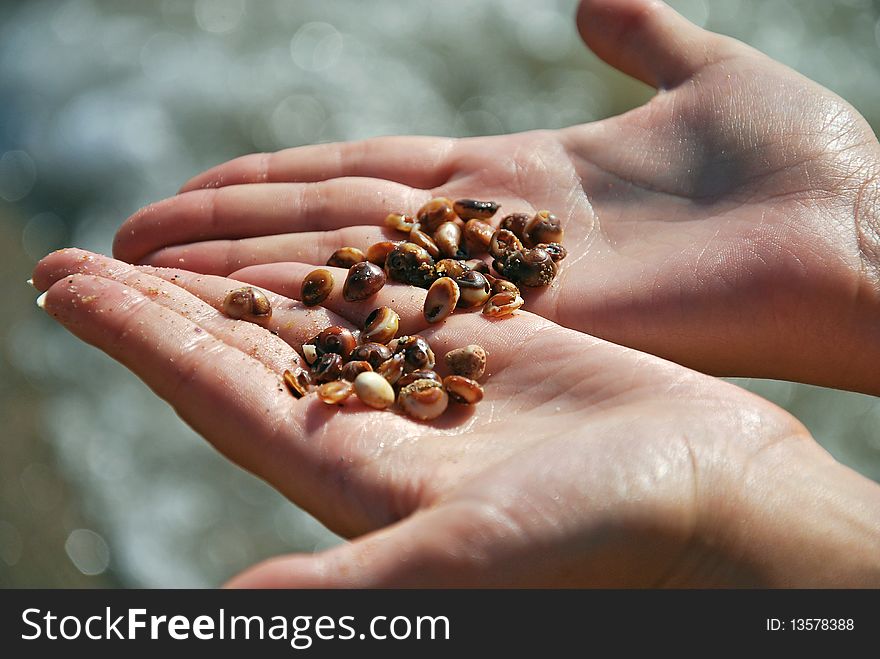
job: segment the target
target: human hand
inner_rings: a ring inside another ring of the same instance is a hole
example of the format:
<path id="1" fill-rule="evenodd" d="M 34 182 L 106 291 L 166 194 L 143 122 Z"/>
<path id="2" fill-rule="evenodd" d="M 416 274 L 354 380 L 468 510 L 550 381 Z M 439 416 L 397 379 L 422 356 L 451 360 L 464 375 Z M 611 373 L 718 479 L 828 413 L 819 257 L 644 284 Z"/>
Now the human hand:
<path id="1" fill-rule="evenodd" d="M 51 254 L 39 263 L 33 277 L 46 311 L 76 335 L 121 361 L 168 401 L 187 422 L 229 458 L 264 479 L 337 532 L 359 539 L 323 553 L 279 558 L 250 570 L 232 583 L 241 586 L 390 587 L 394 586 L 829 585 L 877 585 L 880 529 L 877 485 L 838 464 L 785 412 L 743 390 L 657 358 L 593 338 L 525 312 L 496 322 L 478 314 L 458 314 L 423 333 L 438 353 L 478 340 L 490 352 L 485 400 L 474 408 L 451 409 L 435 423 L 420 423 L 392 413 L 372 411 L 353 399 L 341 407 L 324 405 L 312 395 L 296 401 L 283 387 L 280 375 L 295 360 L 293 348 L 330 324 L 358 325 L 372 307 L 395 300 L 403 333 L 420 329 L 424 290 L 391 283 L 370 302 L 346 304 L 337 292 L 325 301 L 329 309 L 307 308 L 297 301 L 270 294 L 274 312 L 265 327 L 227 317 L 217 310 L 227 291 L 241 284 L 221 277 L 130 265 L 71 248 Z"/>
<path id="2" fill-rule="evenodd" d="M 378 240 L 396 237 L 380 226 L 387 211 L 413 210 L 431 196 L 487 198 L 502 203 L 501 213 L 549 208 L 563 219 L 569 256 L 552 288 L 527 292 L 526 308 L 550 320 L 714 374 L 785 378 L 878 393 L 880 386 L 870 366 L 880 357 L 874 329 L 880 322 L 878 283 L 880 215 L 880 148 L 870 128 L 852 107 L 829 91 L 741 43 L 697 28 L 662 3 L 646 0 L 584 0 L 577 22 L 586 43 L 608 63 L 661 90 L 648 104 L 621 116 L 568 129 L 459 140 L 421 137 L 382 138 L 354 143 L 318 145 L 240 158 L 196 177 L 175 197 L 147 207 L 129 219 L 116 236 L 115 254 L 122 259 L 226 275 L 244 266 L 295 261 L 321 265 L 336 248 L 347 245 L 365 247 Z"/>

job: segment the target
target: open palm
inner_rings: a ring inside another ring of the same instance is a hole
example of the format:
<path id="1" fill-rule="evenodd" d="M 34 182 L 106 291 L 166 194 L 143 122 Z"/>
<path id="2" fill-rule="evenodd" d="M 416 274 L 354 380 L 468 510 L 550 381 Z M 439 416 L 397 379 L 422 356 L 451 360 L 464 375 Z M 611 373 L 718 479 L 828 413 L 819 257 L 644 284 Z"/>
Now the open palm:
<path id="1" fill-rule="evenodd" d="M 375 412 L 353 398 L 339 406 L 327 406 L 311 396 L 296 401 L 283 386 L 280 374 L 297 359 L 292 347 L 332 322 L 353 326 L 363 318 L 363 307 L 331 296 L 327 309 L 311 309 L 294 300 L 272 295 L 273 313 L 265 327 L 225 317 L 217 308 L 236 281 L 177 270 L 137 267 L 71 248 L 46 257 L 35 270 L 35 285 L 47 291 L 45 309 L 78 336 L 123 362 L 173 405 L 180 416 L 230 458 L 259 475 L 341 534 L 363 538 L 323 554 L 276 559 L 239 578 L 244 585 L 335 586 L 465 585 L 623 585 L 821 582 L 834 574 L 777 574 L 773 563 L 743 550 L 738 530 L 748 525 L 750 542 L 773 543 L 778 552 L 801 552 L 800 537 L 827 515 L 822 505 L 799 505 L 800 500 L 845 479 L 876 496 L 875 486 L 847 471 L 818 448 L 800 424 L 779 409 L 735 387 L 650 356 L 595 339 L 526 313 L 495 322 L 479 314 L 461 314 L 424 334 L 440 353 L 480 338 L 490 355 L 485 400 L 474 408 L 455 406 L 435 423 L 420 423 L 390 412 Z M 392 284 L 381 292 L 377 304 L 402 295 L 405 328 L 419 322 L 412 288 Z"/>
<path id="2" fill-rule="evenodd" d="M 569 255 L 553 287 L 527 292 L 527 309 L 557 323 L 656 354 L 711 373 L 779 377 L 865 389 L 865 383 L 829 381 L 828 368 L 872 332 L 876 318 L 854 315 L 855 302 L 875 290 L 875 217 L 880 197 L 875 168 L 880 148 L 865 121 L 839 97 L 739 42 L 700 30 L 662 4 L 635 0 L 593 0 L 582 5 L 578 24 L 588 44 L 611 64 L 663 90 L 646 105 L 616 118 L 563 130 L 457 140 L 441 138 L 383 138 L 357 143 L 320 145 L 240 158 L 194 178 L 181 194 L 140 211 L 119 231 L 114 251 L 122 259 L 225 275 L 259 264 L 236 276 L 260 284 L 303 272 L 291 262 L 321 265 L 338 246 L 359 246 L 397 236 L 380 225 L 387 211 L 413 210 L 431 196 L 473 197 L 497 200 L 507 212 L 551 209 L 563 219 Z M 849 340 L 841 340 L 840 327 L 852 325 Z M 835 326 L 815 322 L 820 317 L 835 317 Z"/>

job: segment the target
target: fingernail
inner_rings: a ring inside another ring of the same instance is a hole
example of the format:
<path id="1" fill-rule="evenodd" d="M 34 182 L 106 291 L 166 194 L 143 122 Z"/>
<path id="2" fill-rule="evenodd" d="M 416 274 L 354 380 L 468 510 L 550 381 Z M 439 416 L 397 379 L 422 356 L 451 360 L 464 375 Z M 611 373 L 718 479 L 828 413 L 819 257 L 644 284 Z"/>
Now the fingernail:
<path id="1" fill-rule="evenodd" d="M 31 278 L 30 278 L 25 282 L 28 284 L 32 286 L 34 285 L 33 279 Z"/>
<path id="2" fill-rule="evenodd" d="M 47 292 L 43 292 L 36 300 L 36 304 L 40 309 L 44 309 L 45 307 L 45 302 L 48 292 L 47 290 Z"/>

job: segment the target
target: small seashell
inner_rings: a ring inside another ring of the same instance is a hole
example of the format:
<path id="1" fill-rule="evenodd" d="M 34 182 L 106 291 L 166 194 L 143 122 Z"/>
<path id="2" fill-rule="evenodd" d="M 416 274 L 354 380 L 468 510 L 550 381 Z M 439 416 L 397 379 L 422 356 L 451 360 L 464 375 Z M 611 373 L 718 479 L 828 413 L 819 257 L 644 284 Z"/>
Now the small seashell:
<path id="1" fill-rule="evenodd" d="M 462 238 L 462 229 L 454 222 L 444 222 L 437 227 L 433 234 L 433 239 L 442 256 L 446 258 L 461 258 L 465 255 L 460 246 Z"/>
<path id="2" fill-rule="evenodd" d="M 448 277 L 455 279 L 462 275 L 465 271 L 469 269 L 462 261 L 453 259 L 446 258 L 437 262 L 435 266 L 435 271 L 438 277 Z"/>
<path id="3" fill-rule="evenodd" d="M 399 337 L 388 344 L 388 348 L 392 350 L 395 354 L 400 352 L 404 353 L 407 365 L 405 370 L 408 372 L 419 369 L 433 369 L 435 362 L 435 356 L 428 343 L 421 335 L 412 335 L 410 336 Z"/>
<path id="4" fill-rule="evenodd" d="M 466 223 L 464 231 L 464 237 L 468 244 L 474 252 L 486 252 L 489 248 L 490 243 L 495 230 L 491 225 L 479 219 L 471 219 Z"/>
<path id="5" fill-rule="evenodd" d="M 558 267 L 548 252 L 540 248 L 513 251 L 503 261 L 503 274 L 518 286 L 537 287 L 547 286 L 553 281 L 558 271 Z"/>
<path id="6" fill-rule="evenodd" d="M 513 283 L 505 279 L 494 277 L 490 275 L 486 275 L 487 280 L 490 282 L 491 292 L 492 295 L 503 292 L 509 292 L 519 296 L 521 293 L 518 287 Z"/>
<path id="7" fill-rule="evenodd" d="M 402 241 L 381 241 L 370 246 L 366 253 L 366 259 L 370 262 L 380 267 L 384 267 L 387 256 Z"/>
<path id="8" fill-rule="evenodd" d="M 409 242 L 422 248 L 434 259 L 438 259 L 441 255 L 441 250 L 432 238 L 424 232 L 418 229 L 413 229 L 410 233 Z"/>
<path id="9" fill-rule="evenodd" d="M 436 279 L 434 260 L 425 249 L 412 243 L 403 243 L 393 249 L 388 255 L 385 265 L 385 272 L 389 279 L 421 287 L 426 288 Z"/>
<path id="10" fill-rule="evenodd" d="M 449 398 L 442 384 L 432 379 L 420 379 L 400 389 L 398 396 L 398 403 L 403 411 L 410 417 L 421 420 L 430 420 L 438 417 L 447 409 Z"/>
<path id="11" fill-rule="evenodd" d="M 365 261 L 351 266 L 343 286 L 343 296 L 345 300 L 351 302 L 365 300 L 379 292 L 386 282 L 385 272 L 378 265 Z"/>
<path id="12" fill-rule="evenodd" d="M 321 332 L 313 339 L 309 342 L 314 344 L 318 358 L 326 353 L 333 353 L 341 355 L 345 360 L 351 352 L 357 345 L 357 341 L 351 331 L 346 328 L 334 325 L 327 328 Z"/>
<path id="13" fill-rule="evenodd" d="M 469 270 L 456 279 L 455 281 L 459 288 L 460 294 L 457 305 L 460 308 L 469 309 L 481 306 L 488 300 L 491 294 L 491 287 L 487 278 L 481 273 L 475 270 Z"/>
<path id="14" fill-rule="evenodd" d="M 435 371 L 428 369 L 418 369 L 405 374 L 397 381 L 396 386 L 399 388 L 406 386 L 420 379 L 430 379 L 442 384 L 442 380 L 439 375 Z"/>
<path id="15" fill-rule="evenodd" d="M 503 317 L 511 314 L 518 309 L 524 304 L 524 300 L 520 296 L 507 292 L 504 292 L 493 295 L 484 306 L 482 313 L 491 317 Z"/>
<path id="16" fill-rule="evenodd" d="M 352 247 L 344 247 L 335 251 L 328 260 L 326 265 L 336 267 L 345 268 L 349 268 L 358 263 L 366 261 L 366 257 L 362 250 Z"/>
<path id="17" fill-rule="evenodd" d="M 443 378 L 443 385 L 451 401 L 459 404 L 470 405 L 474 405 L 481 401 L 484 395 L 483 387 L 479 383 L 472 379 L 457 375 L 451 375 Z"/>
<path id="18" fill-rule="evenodd" d="M 396 354 L 381 364 L 375 371 L 383 376 L 392 385 L 396 384 L 403 374 L 405 365 L 405 359 L 403 354 Z"/>
<path id="19" fill-rule="evenodd" d="M 360 373 L 374 370 L 368 361 L 360 360 L 348 361 L 343 367 L 340 377 L 344 380 L 351 382 L 353 382 Z"/>
<path id="20" fill-rule="evenodd" d="M 394 213 L 389 213 L 386 217 L 384 222 L 386 226 L 405 233 L 409 233 L 416 222 L 415 218 L 404 214 Z"/>
<path id="21" fill-rule="evenodd" d="M 554 242 L 552 243 L 540 243 L 535 247 L 542 249 L 548 253 L 554 262 L 558 262 L 567 257 L 567 251 L 565 247 L 559 243 Z"/>
<path id="22" fill-rule="evenodd" d="M 564 233 L 559 220 L 554 214 L 546 210 L 540 210 L 524 228 L 523 243 L 529 247 L 533 247 L 541 243 L 561 243 L 564 237 Z"/>
<path id="23" fill-rule="evenodd" d="M 454 202 L 453 207 L 454 212 L 463 220 L 479 219 L 483 220 L 491 218 L 501 206 L 494 201 L 481 201 L 470 199 L 459 199 Z"/>
<path id="24" fill-rule="evenodd" d="M 222 304 L 222 310 L 224 314 L 233 319 L 244 319 L 248 318 L 261 319 L 268 319 L 272 313 L 271 304 L 265 294 L 259 289 L 252 287 L 243 287 L 231 291 L 227 294 Z"/>
<path id="25" fill-rule="evenodd" d="M 338 380 L 325 383 L 318 387 L 317 394 L 320 400 L 327 404 L 339 404 L 348 398 L 354 391 L 352 383 L 344 380 Z"/>
<path id="26" fill-rule="evenodd" d="M 326 353 L 319 358 L 312 366 L 312 376 L 315 383 L 322 383 L 332 381 L 340 378 L 344 362 L 341 355 L 334 353 Z"/>
<path id="27" fill-rule="evenodd" d="M 422 230 L 430 234 L 443 222 L 452 221 L 457 218 L 453 207 L 453 203 L 450 199 L 443 197 L 437 197 L 426 202 L 418 211 L 416 216 L 419 223 L 422 227 Z"/>
<path id="28" fill-rule="evenodd" d="M 497 260 L 504 260 L 509 253 L 522 249 L 522 244 L 518 237 L 510 231 L 505 229 L 499 229 L 494 233 L 490 242 L 489 253 Z"/>
<path id="29" fill-rule="evenodd" d="M 309 386 L 311 382 L 311 378 L 306 370 L 301 368 L 297 368 L 293 370 L 285 370 L 282 377 L 285 384 L 293 396 L 298 399 L 307 395 Z"/>
<path id="30" fill-rule="evenodd" d="M 359 374 L 354 381 L 353 385 L 355 393 L 364 404 L 377 409 L 385 409 L 394 403 L 395 397 L 393 388 L 385 378 L 375 372 L 369 371 Z"/>
<path id="31" fill-rule="evenodd" d="M 459 299 L 459 288 L 455 281 L 448 277 L 441 277 L 432 284 L 425 298 L 423 313 L 425 320 L 430 323 L 436 323 L 445 320 L 453 311 Z"/>
<path id="32" fill-rule="evenodd" d="M 367 317 L 364 324 L 364 330 L 362 334 L 362 339 L 369 342 L 373 342 L 385 344 L 395 337 L 399 327 L 399 315 L 392 309 L 386 306 L 382 306 L 372 311 Z"/>
<path id="33" fill-rule="evenodd" d="M 316 269 L 308 274 L 303 280 L 301 286 L 301 293 L 300 300 L 307 306 L 314 306 L 319 304 L 325 300 L 333 290 L 334 284 L 334 279 L 332 274 L 329 270 L 323 269 Z"/>
<path id="34" fill-rule="evenodd" d="M 523 240 L 525 235 L 525 227 L 532 219 L 532 217 L 524 213 L 515 213 L 506 216 L 502 219 L 499 225 L 499 229 L 504 229 L 510 231 L 521 240 Z"/>
<path id="35" fill-rule="evenodd" d="M 367 361 L 373 369 L 377 368 L 379 365 L 391 357 L 393 353 L 389 347 L 380 343 L 372 342 L 368 342 L 360 345 L 353 349 L 349 357 L 349 361 Z"/>
<path id="36" fill-rule="evenodd" d="M 472 344 L 461 348 L 455 349 L 450 351 L 445 355 L 444 360 L 452 374 L 461 376 L 475 381 L 482 377 L 485 371 L 487 360 L 487 353 L 480 345 Z"/>

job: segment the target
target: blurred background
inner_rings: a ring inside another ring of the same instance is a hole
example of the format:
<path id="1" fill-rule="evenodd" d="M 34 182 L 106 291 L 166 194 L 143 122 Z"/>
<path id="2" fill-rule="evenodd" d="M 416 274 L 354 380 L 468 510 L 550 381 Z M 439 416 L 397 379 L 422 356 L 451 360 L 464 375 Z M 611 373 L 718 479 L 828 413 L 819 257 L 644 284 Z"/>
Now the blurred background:
<path id="1" fill-rule="evenodd" d="M 179 185 L 196 172 L 240 154 L 317 142 L 356 139 L 385 134 L 480 135 L 565 126 L 618 114 L 650 98 L 648 89 L 609 69 L 583 48 L 572 21 L 576 0 L 397 1 L 393 0 L 127 0 L 3 1 L 0 5 L 0 277 L 7 282 L 0 325 L 0 586 L 124 587 L 214 586 L 255 561 L 286 551 L 316 551 L 340 541 L 261 482 L 223 460 L 129 372 L 60 329 L 34 307 L 35 292 L 25 282 L 34 263 L 47 252 L 69 244 L 109 254 L 112 236 L 119 223 L 143 204 L 174 194 Z M 742 39 L 842 95 L 880 128 L 880 2 L 868 0 L 679 0 L 671 3 L 696 23 Z M 779 382 L 739 380 L 741 384 L 791 410 L 838 459 L 880 480 L 880 403 L 871 397 Z"/>

